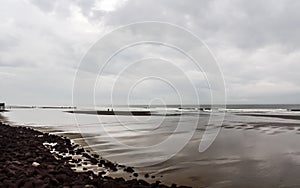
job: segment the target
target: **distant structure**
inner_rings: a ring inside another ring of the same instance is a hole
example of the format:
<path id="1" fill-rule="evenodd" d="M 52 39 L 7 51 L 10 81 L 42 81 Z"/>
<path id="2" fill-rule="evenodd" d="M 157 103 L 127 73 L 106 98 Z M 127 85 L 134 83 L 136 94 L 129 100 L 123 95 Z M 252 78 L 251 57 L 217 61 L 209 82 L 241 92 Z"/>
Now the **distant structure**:
<path id="1" fill-rule="evenodd" d="M 4 111 L 5 109 L 5 103 L 0 103 L 0 111 Z"/>

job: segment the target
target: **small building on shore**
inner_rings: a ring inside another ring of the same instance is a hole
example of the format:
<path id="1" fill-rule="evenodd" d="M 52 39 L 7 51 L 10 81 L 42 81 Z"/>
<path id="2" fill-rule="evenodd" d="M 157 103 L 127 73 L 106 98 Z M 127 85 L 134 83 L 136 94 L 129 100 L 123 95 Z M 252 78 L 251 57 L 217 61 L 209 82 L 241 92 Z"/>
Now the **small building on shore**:
<path id="1" fill-rule="evenodd" d="M 0 111 L 4 111 L 5 109 L 5 103 L 0 103 Z"/>

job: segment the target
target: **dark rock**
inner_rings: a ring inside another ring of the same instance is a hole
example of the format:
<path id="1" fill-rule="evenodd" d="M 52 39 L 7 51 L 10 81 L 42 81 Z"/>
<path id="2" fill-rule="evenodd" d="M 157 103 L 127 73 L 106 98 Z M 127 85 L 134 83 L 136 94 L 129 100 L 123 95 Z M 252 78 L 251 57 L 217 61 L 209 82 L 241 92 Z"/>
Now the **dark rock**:
<path id="1" fill-rule="evenodd" d="M 123 165 L 118 165 L 107 160 L 102 159 L 98 162 L 99 155 L 86 153 L 84 149 L 73 143 L 68 139 L 59 136 L 46 133 L 45 134 L 27 127 L 13 127 L 0 123 L 0 187 L 37 187 L 41 188 L 46 187 L 101 187 L 105 188 L 110 187 L 115 188 L 124 187 L 150 187 L 149 183 L 143 180 L 139 180 L 135 179 L 126 181 L 122 178 L 118 178 L 114 179 L 105 175 L 105 171 L 100 172 L 96 176 L 92 171 L 84 172 L 74 172 L 70 167 L 81 166 L 81 159 L 76 159 L 68 155 L 78 154 L 82 155 L 87 160 L 94 164 L 98 164 L 99 167 L 104 167 L 108 170 L 117 171 L 117 167 L 122 168 L 126 172 L 133 173 L 134 169 L 131 167 L 126 167 Z M 57 143 L 57 145 L 46 147 L 42 144 L 46 142 L 51 143 Z M 157 182 L 154 184 L 150 184 L 156 186 L 167 187 Z M 54 149 L 59 154 L 53 154 L 49 153 Z M 138 173 L 134 173 L 133 176 L 137 177 Z M 32 165 L 35 162 L 41 165 Z M 88 171 L 85 166 L 83 170 Z M 88 164 L 85 160 L 83 164 Z"/>
<path id="2" fill-rule="evenodd" d="M 32 188 L 33 186 L 33 182 L 29 181 L 28 181 L 24 183 L 23 187 L 26 188 Z"/>
<path id="3" fill-rule="evenodd" d="M 92 157 L 90 155 L 86 153 L 82 153 L 82 156 L 89 159 Z"/>
<path id="4" fill-rule="evenodd" d="M 99 158 L 99 155 L 97 154 L 92 154 L 93 157 L 98 158 Z"/>
<path id="5" fill-rule="evenodd" d="M 118 182 L 125 182 L 124 178 L 120 177 L 122 178 L 116 178 L 114 179 Z"/>
<path id="6" fill-rule="evenodd" d="M 139 182 L 138 183 L 141 185 L 146 186 L 147 186 L 151 185 L 147 182 L 141 179 L 137 181 Z"/>
<path id="7" fill-rule="evenodd" d="M 92 158 L 91 157 L 90 162 L 94 165 L 98 163 L 98 160 L 94 158 Z"/>
<path id="8" fill-rule="evenodd" d="M 132 167 L 127 167 L 125 168 L 124 169 L 125 172 L 133 173 L 134 171 Z"/>
<path id="9" fill-rule="evenodd" d="M 98 176 L 102 176 L 106 174 L 106 172 L 104 171 L 100 171 L 102 172 L 98 172 Z"/>

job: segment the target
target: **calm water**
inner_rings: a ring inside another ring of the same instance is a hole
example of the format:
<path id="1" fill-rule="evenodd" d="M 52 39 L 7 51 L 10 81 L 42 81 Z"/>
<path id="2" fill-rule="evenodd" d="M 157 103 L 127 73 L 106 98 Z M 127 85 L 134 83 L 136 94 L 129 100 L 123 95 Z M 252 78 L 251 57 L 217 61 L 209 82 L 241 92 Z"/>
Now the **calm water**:
<path id="1" fill-rule="evenodd" d="M 99 116 L 83 114 L 72 114 L 66 113 L 61 110 L 33 109 L 13 109 L 9 112 L 3 114 L 11 123 L 28 126 L 48 128 L 57 133 L 81 133 L 86 143 L 101 155 L 113 161 L 124 164 L 136 166 L 139 172 L 159 176 L 163 182 L 189 185 L 197 187 L 300 187 L 300 180 L 297 175 L 300 171 L 300 124 L 300 120 L 285 119 L 270 117 L 259 117 L 247 116 L 251 114 L 271 114 L 300 115 L 300 112 L 292 112 L 288 109 L 299 109 L 300 105 L 250 105 L 228 106 L 226 110 L 213 107 L 215 117 L 221 116 L 222 112 L 226 112 L 222 128 L 212 126 L 214 121 L 210 122 L 211 126 L 207 127 L 211 112 L 201 112 L 192 106 L 185 106 L 180 109 L 176 106 L 170 106 L 166 109 L 156 107 L 149 109 L 161 113 L 180 113 L 182 116 L 162 116 L 140 117 L 118 116 Z M 208 134 L 214 133 L 219 130 L 215 140 L 209 148 L 203 152 L 199 152 L 199 145 L 203 138 L 206 129 L 212 130 Z M 142 109 L 139 105 L 134 109 Z M 240 114 L 249 114 L 241 117 Z M 80 141 L 80 137 L 74 140 Z"/>

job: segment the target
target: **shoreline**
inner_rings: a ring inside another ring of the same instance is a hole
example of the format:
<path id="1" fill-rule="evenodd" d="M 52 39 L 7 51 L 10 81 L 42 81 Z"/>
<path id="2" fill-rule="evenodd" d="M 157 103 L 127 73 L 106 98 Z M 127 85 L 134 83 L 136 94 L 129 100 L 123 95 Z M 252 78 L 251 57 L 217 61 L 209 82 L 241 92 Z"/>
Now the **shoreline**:
<path id="1" fill-rule="evenodd" d="M 176 183 L 170 186 L 164 185 L 157 179 L 155 183 L 150 183 L 139 176 L 133 167 L 128 167 L 111 162 L 73 142 L 68 138 L 64 136 L 60 136 L 49 133 L 45 133 L 39 130 L 35 130 L 31 127 L 19 126 L 12 126 L 0 122 L 0 141 L 7 144 L 1 144 L 0 151 L 2 155 L 0 159 L 0 187 L 10 186 L 39 187 L 47 186 L 48 187 L 61 187 L 66 186 L 87 187 L 177 187 Z M 127 173 L 131 180 L 126 180 L 122 177 L 111 177 L 110 174 L 116 172 Z M 145 177 L 150 179 L 149 175 L 145 175 Z"/>

